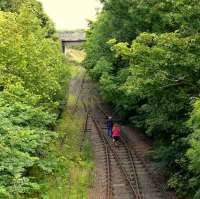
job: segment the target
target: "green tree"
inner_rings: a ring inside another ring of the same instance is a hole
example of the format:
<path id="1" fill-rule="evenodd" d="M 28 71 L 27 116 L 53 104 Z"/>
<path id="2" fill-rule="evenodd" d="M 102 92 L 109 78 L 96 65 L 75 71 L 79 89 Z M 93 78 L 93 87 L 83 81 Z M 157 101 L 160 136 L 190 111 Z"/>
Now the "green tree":
<path id="1" fill-rule="evenodd" d="M 49 130 L 51 125 L 55 125 L 58 109 L 66 94 L 69 77 L 69 70 L 64 57 L 61 53 L 61 49 L 58 40 L 53 37 L 53 30 L 49 19 L 43 13 L 41 6 L 38 2 L 33 0 L 29 1 L 1 1 L 0 7 L 5 11 L 0 11 L 0 38 L 2 42 L 0 44 L 0 138 L 1 139 L 0 146 L 1 155 L 0 160 L 0 198 L 21 199 L 34 196 L 36 194 L 38 198 L 41 194 L 41 190 L 46 191 L 42 185 L 42 179 L 47 175 L 54 175 L 60 163 L 60 157 L 52 147 L 57 139 L 57 133 Z"/>
<path id="2" fill-rule="evenodd" d="M 190 163 L 186 151 L 192 146 L 188 138 L 193 133 L 193 129 L 188 127 L 186 123 L 192 110 L 193 99 L 199 95 L 200 88 L 199 81 L 200 68 L 199 66 L 200 52 L 199 45 L 200 9 L 199 11 L 200 2 L 196 0 L 191 1 L 183 0 L 172 1 L 154 0 L 147 1 L 117 0 L 102 1 L 104 5 L 103 11 L 95 22 L 91 23 L 90 28 L 87 34 L 87 39 L 85 47 L 87 54 L 85 64 L 93 78 L 98 81 L 103 95 L 110 102 L 114 105 L 116 110 L 127 120 L 132 124 L 143 129 L 147 135 L 153 137 L 155 141 L 153 156 L 154 160 L 158 162 L 158 165 L 165 169 L 169 177 L 169 185 L 177 190 L 180 195 L 194 196 L 199 184 L 195 183 L 200 179 L 189 168 Z M 103 64 L 99 64 L 103 60 L 107 60 Z M 192 155 L 199 155 L 196 152 Z M 105 71 L 109 68 L 109 72 Z"/>

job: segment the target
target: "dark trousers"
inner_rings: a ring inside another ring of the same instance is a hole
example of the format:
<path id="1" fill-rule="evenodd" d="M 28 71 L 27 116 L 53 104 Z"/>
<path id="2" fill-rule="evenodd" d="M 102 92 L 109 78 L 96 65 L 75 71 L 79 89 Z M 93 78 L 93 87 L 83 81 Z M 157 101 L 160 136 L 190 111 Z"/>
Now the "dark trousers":
<path id="1" fill-rule="evenodd" d="M 107 135 L 110 137 L 112 137 L 112 128 L 107 128 Z"/>

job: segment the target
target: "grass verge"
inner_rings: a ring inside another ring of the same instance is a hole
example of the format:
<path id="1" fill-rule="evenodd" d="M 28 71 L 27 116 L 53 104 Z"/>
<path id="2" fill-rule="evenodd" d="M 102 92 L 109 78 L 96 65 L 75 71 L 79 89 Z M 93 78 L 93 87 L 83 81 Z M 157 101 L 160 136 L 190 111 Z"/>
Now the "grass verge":
<path id="1" fill-rule="evenodd" d="M 58 138 L 56 142 L 52 145 L 53 150 L 57 156 L 59 161 L 57 164 L 57 170 L 54 175 L 47 177 L 43 183 L 44 189 L 45 194 L 43 194 L 42 199 L 88 199 L 88 191 L 92 183 L 93 179 L 92 172 L 93 168 L 92 153 L 91 146 L 88 138 L 86 137 L 82 146 L 82 151 L 80 151 L 80 145 L 82 141 L 82 130 L 84 119 L 79 116 L 75 114 L 73 114 L 68 110 L 73 110 L 73 106 L 75 105 L 76 101 L 76 97 L 70 93 L 66 100 L 66 104 L 60 119 L 58 120 L 55 131 L 58 133 Z M 72 78 L 80 77 L 83 72 L 83 68 L 80 67 L 78 63 L 76 65 L 72 65 L 71 68 Z M 83 54 L 73 50 L 69 52 L 71 52 L 71 58 L 75 61 L 79 63 L 82 59 Z"/>
<path id="2" fill-rule="evenodd" d="M 42 197 L 44 199 L 87 199 L 88 191 L 92 181 L 91 170 L 92 172 L 93 166 L 91 148 L 88 138 L 86 138 L 84 142 L 82 151 L 80 151 L 80 144 L 82 141 L 82 132 L 83 120 L 79 117 L 68 112 L 68 105 L 64 109 L 64 111 L 61 117 L 55 130 L 59 133 L 59 138 L 54 146 L 54 151 L 58 154 L 59 158 L 59 166 L 57 169 L 56 175 L 48 177 L 44 184 L 44 188 L 48 190 Z M 69 100 L 70 103 L 74 103 L 76 100 Z M 70 99 L 74 99 L 71 96 Z"/>

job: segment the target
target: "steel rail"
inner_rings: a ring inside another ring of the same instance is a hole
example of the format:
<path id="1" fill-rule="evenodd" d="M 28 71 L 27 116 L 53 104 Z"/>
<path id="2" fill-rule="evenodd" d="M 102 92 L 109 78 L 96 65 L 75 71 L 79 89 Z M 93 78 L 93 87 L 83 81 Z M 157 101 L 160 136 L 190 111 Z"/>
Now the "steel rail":
<path id="1" fill-rule="evenodd" d="M 161 186 L 158 181 L 149 169 L 144 160 L 141 159 L 136 151 L 134 150 L 135 155 L 137 158 L 141 163 L 141 164 L 149 176 L 156 187 L 160 189 L 159 190 L 164 194 L 163 198 L 164 197 L 163 199 L 171 199 L 170 195 L 169 197 L 165 188 L 166 187 Z M 125 141 L 128 146 L 128 137 L 124 134 L 123 133 L 123 138 Z"/>
<path id="2" fill-rule="evenodd" d="M 128 176 L 129 175 L 124 173 L 127 173 L 125 169 L 124 169 L 122 165 L 121 166 L 123 170 L 123 172 L 125 175 L 129 180 L 128 181 L 133 191 L 134 188 L 134 192 L 137 196 L 137 199 L 142 199 L 142 197 L 140 191 L 138 177 L 136 169 L 133 158 L 133 155 L 130 148 L 126 143 L 124 140 L 122 140 L 123 144 L 123 145 L 125 148 L 128 154 L 129 159 L 131 163 L 131 167 L 134 174 L 134 179 L 136 184 L 136 188 L 132 186 L 131 180 L 130 180 Z M 103 114 L 104 116 L 108 117 L 108 115 L 101 107 L 98 102 L 96 104 L 98 108 Z M 110 146 L 110 143 L 108 139 L 105 135 L 103 132 L 103 134 L 104 136 L 107 141 L 107 142 Z M 112 149 L 114 153 L 115 153 L 117 157 L 116 158 L 120 159 L 117 153 Z"/>
<path id="3" fill-rule="evenodd" d="M 77 111 L 78 103 L 81 93 L 81 91 L 83 87 L 84 81 L 85 83 L 85 77 L 86 75 L 85 72 L 82 78 L 81 83 L 79 88 L 78 93 L 74 107 L 72 111 L 72 113 L 78 112 Z"/>
<path id="4" fill-rule="evenodd" d="M 86 134 L 88 127 L 87 129 L 89 116 L 89 111 L 85 106 L 83 103 L 86 114 L 86 116 L 83 126 L 83 131 L 82 129 L 83 134 L 82 132 L 82 137 L 80 145 L 80 151 L 82 151 L 83 145 L 85 138 Z"/>
<path id="5" fill-rule="evenodd" d="M 127 144 L 123 139 L 122 137 L 121 140 L 123 143 L 127 151 L 129 158 L 131 162 L 131 166 L 135 177 L 136 184 L 136 188 L 139 199 L 143 199 L 142 198 L 140 191 L 138 179 L 138 176 L 134 162 L 133 156 L 132 152 Z"/>
<path id="6" fill-rule="evenodd" d="M 106 194 L 106 199 L 112 199 L 112 195 L 111 180 L 111 171 L 110 158 L 108 146 L 106 143 L 104 138 L 103 137 L 101 132 L 100 131 L 97 123 L 93 116 L 91 117 L 96 128 L 99 136 L 101 139 L 103 143 L 104 149 L 105 149 L 106 161 L 107 179 Z"/>
<path id="7" fill-rule="evenodd" d="M 117 162 L 122 173 L 125 179 L 128 183 L 135 197 L 135 199 L 141 199 L 140 195 L 138 195 L 138 193 L 135 189 L 135 188 L 128 175 L 127 172 L 122 165 L 121 161 L 118 155 L 111 145 L 111 144 L 108 139 L 105 135 L 103 131 L 102 133 L 102 129 L 99 124 L 95 119 L 93 116 L 93 120 L 95 124 L 96 125 L 98 130 L 102 136 L 104 140 L 105 140 L 111 151 L 114 157 Z"/>
<path id="8" fill-rule="evenodd" d="M 80 88 L 79 86 L 78 92 L 78 96 L 77 96 L 75 104 L 71 111 L 72 111 L 72 114 L 70 115 L 71 120 L 73 117 L 72 115 L 73 114 L 77 112 L 78 102 L 81 95 L 81 91 L 83 87 L 84 81 L 85 83 L 85 78 L 86 74 L 84 73 L 82 78 L 81 81 Z M 67 134 L 66 132 L 60 140 L 61 146 L 63 146 L 67 135 Z M 85 135 L 86 130 L 85 128 L 87 124 L 86 124 L 87 122 L 85 121 L 84 123 L 83 132 Z M 80 151 L 81 151 L 83 146 L 80 145 Z M 81 143 L 83 143 L 82 141 Z M 87 119 L 88 121 L 88 118 Z"/>
<path id="9" fill-rule="evenodd" d="M 141 162 L 142 166 L 143 166 L 150 177 L 155 185 L 159 188 L 164 195 L 168 195 L 167 194 L 166 188 L 160 185 L 157 181 L 156 179 L 155 181 L 155 176 L 149 171 L 148 167 L 144 161 L 142 160 L 141 159 L 138 155 L 136 151 L 134 149 L 134 153 L 138 160 Z M 102 108 L 99 104 L 100 103 L 96 102 L 98 109 L 102 112 L 105 117 L 108 117 L 108 115 Z M 124 133 L 123 136 L 122 135 L 124 143 L 126 143 L 127 147 L 130 148 L 128 145 L 128 139 L 126 135 Z M 168 198 L 168 196 L 164 196 L 165 199 L 170 199 L 170 195 Z M 131 153 L 132 155 L 130 156 L 133 156 L 132 151 Z M 136 171 L 136 174 L 138 177 L 137 173 Z M 135 165 L 134 166 L 135 168 Z"/>

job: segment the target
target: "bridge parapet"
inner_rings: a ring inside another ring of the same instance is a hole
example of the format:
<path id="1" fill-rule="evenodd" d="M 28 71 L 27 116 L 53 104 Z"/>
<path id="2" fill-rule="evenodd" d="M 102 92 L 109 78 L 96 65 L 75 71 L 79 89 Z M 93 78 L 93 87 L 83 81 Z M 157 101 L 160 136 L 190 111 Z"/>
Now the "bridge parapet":
<path id="1" fill-rule="evenodd" d="M 86 39 L 86 36 L 85 31 L 65 31 L 61 32 L 58 32 L 59 37 L 62 45 L 62 49 L 64 54 L 67 54 L 67 49 L 72 46 L 78 46 L 84 43 Z"/>

